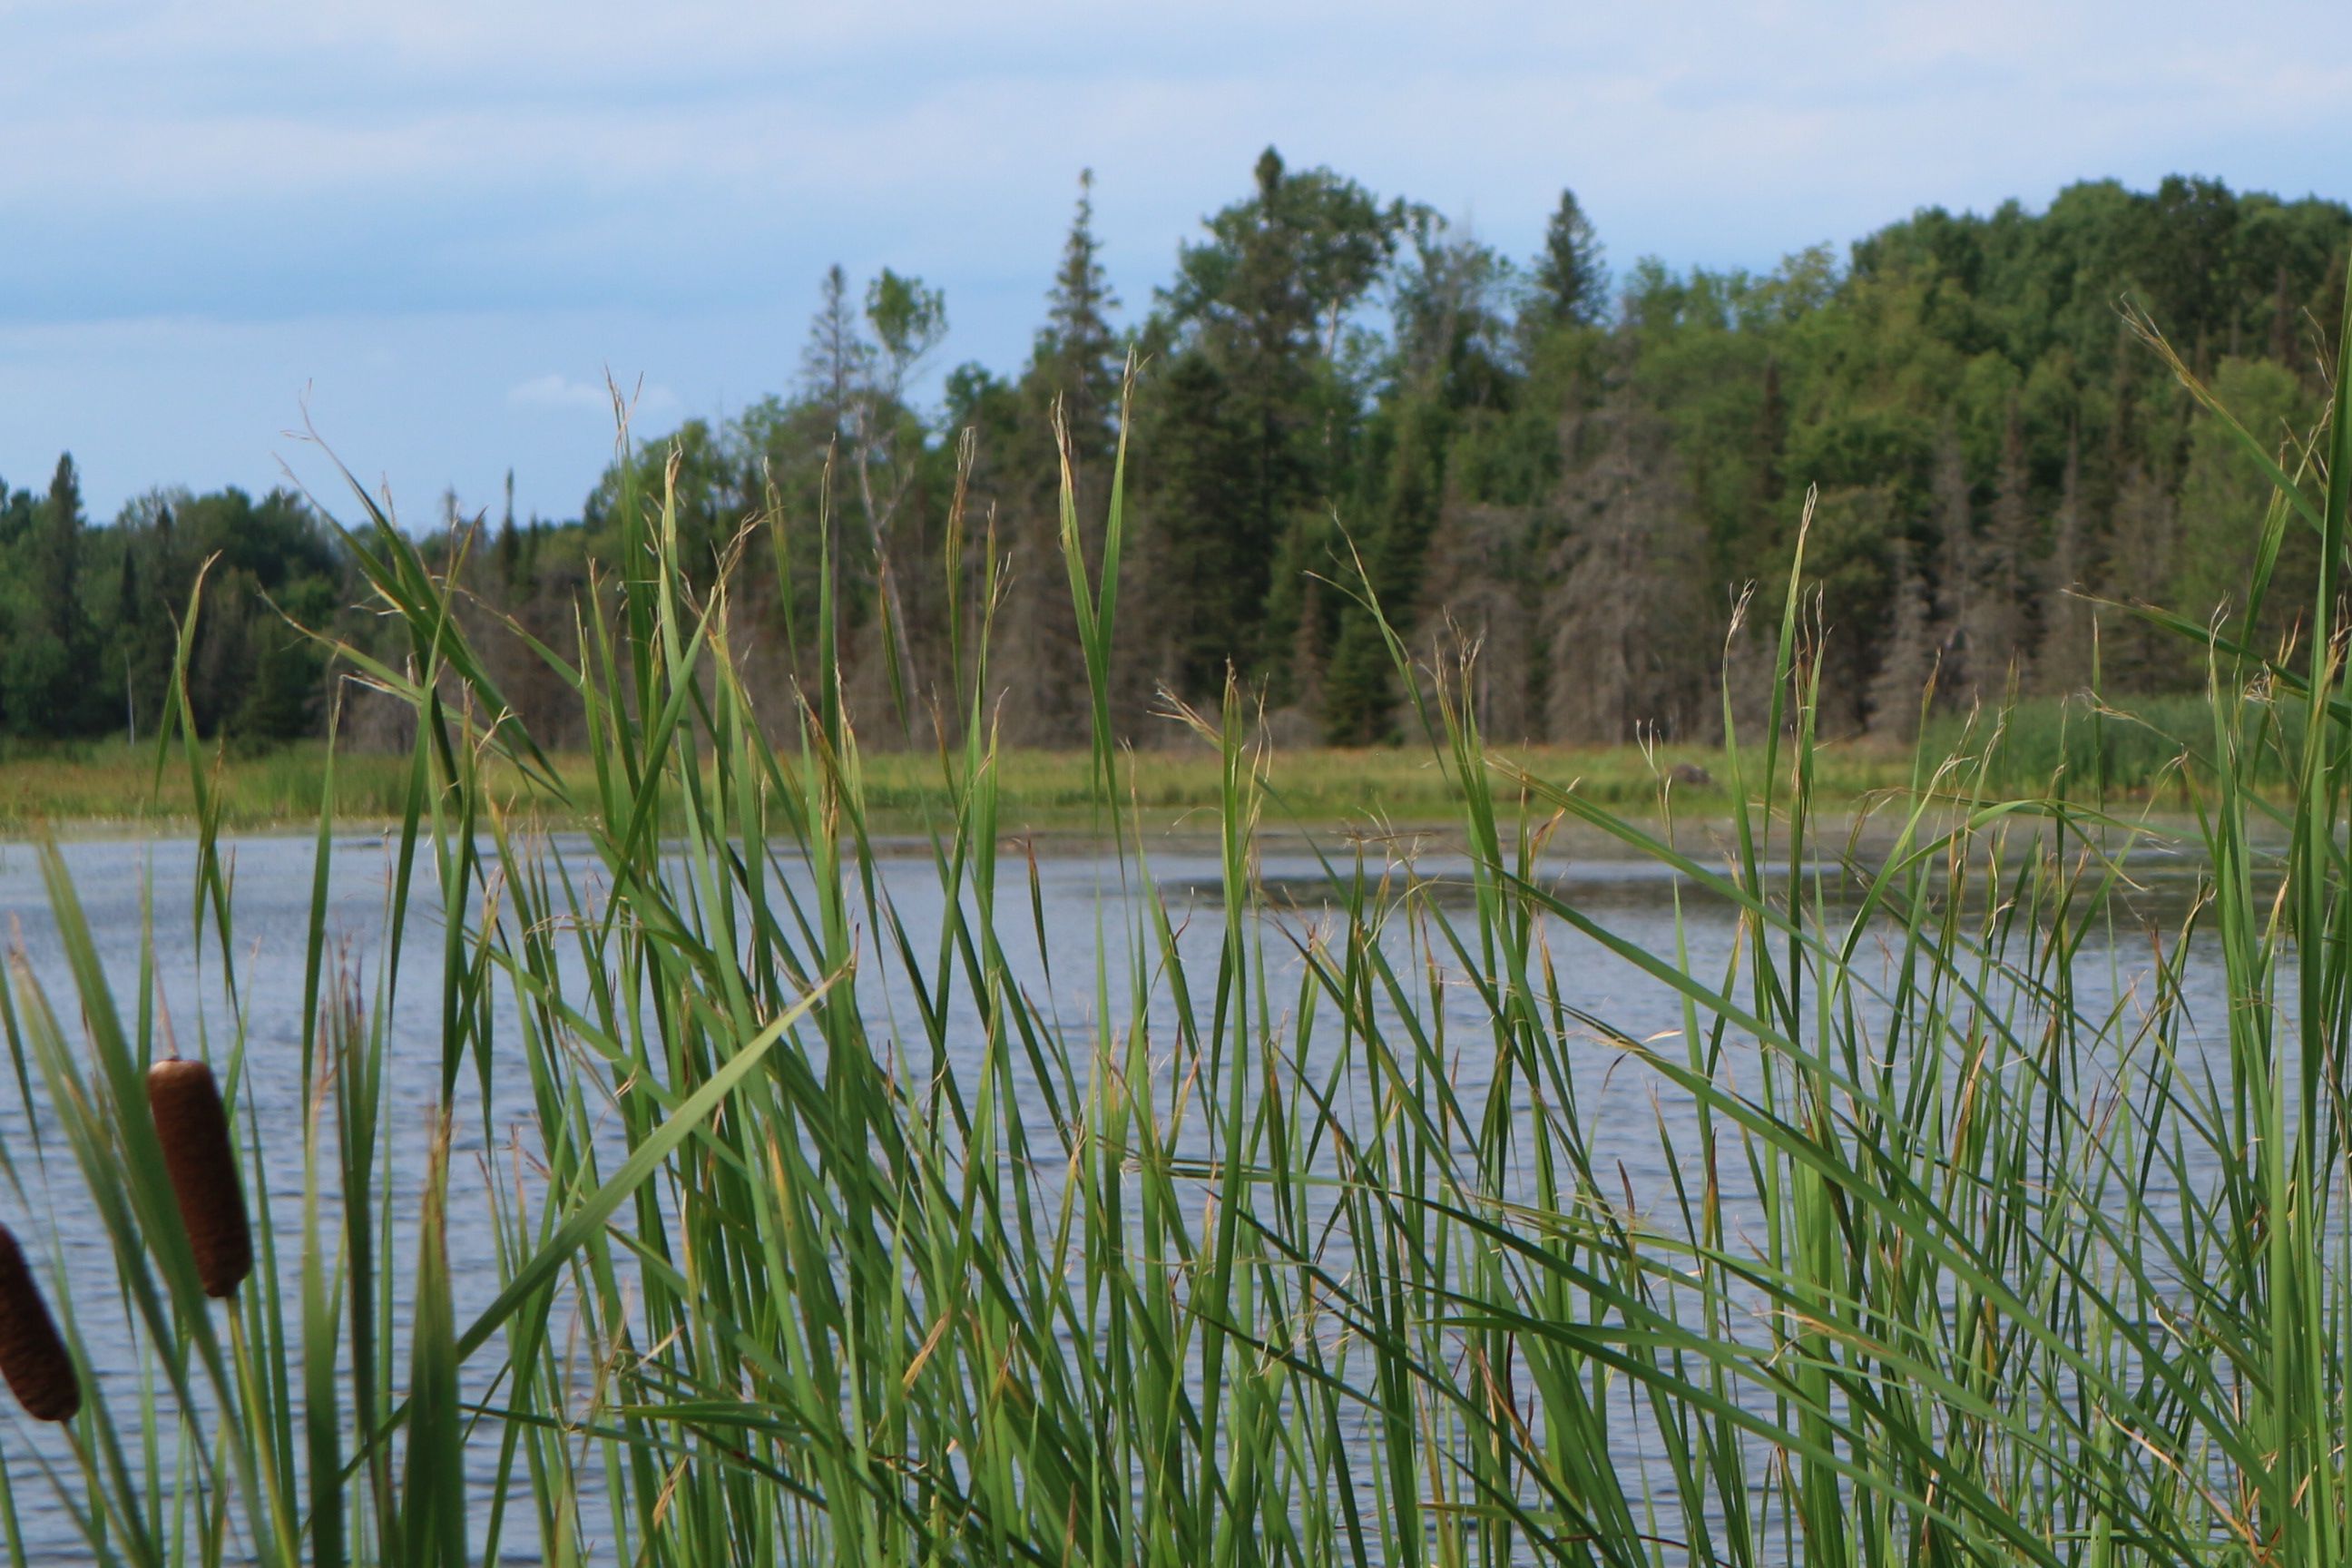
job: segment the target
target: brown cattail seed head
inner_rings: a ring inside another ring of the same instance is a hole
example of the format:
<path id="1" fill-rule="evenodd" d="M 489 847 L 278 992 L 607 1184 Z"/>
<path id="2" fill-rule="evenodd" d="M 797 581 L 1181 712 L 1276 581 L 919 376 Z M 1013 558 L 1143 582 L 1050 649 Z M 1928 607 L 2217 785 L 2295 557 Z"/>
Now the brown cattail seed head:
<path id="1" fill-rule="evenodd" d="M 251 1270 L 251 1238 L 226 1114 L 211 1068 L 200 1060 L 171 1059 L 156 1063 L 147 1075 L 150 1107 L 182 1219 L 205 1293 L 215 1298 L 227 1298 Z"/>
<path id="2" fill-rule="evenodd" d="M 37 1420 L 59 1422 L 70 1419 L 80 1408 L 80 1391 L 73 1363 L 13 1234 L 0 1225 L 0 1373 L 26 1412 Z"/>

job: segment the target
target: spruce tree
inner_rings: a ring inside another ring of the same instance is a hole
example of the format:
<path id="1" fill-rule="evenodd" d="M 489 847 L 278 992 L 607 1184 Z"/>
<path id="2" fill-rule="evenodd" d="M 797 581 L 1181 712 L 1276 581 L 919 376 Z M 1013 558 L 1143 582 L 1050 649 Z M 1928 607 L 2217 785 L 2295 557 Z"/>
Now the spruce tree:
<path id="1" fill-rule="evenodd" d="M 1257 652 L 1256 622 L 1267 588 L 1266 565 L 1255 528 L 1247 460 L 1256 433 L 1236 414 L 1227 382 L 1206 354 L 1181 354 L 1165 375 L 1157 400 L 1152 436 L 1159 476 L 1150 508 L 1167 669 L 1179 694 L 1198 703 L 1216 700 L 1229 664 L 1245 667 Z"/>
<path id="2" fill-rule="evenodd" d="M 871 374 L 877 352 L 865 335 L 845 271 L 838 262 L 829 267 L 822 280 L 819 309 L 813 318 L 803 353 L 801 377 L 804 394 L 829 415 L 831 429 L 837 435 L 844 433 L 855 409 L 858 390 Z"/>
<path id="3" fill-rule="evenodd" d="M 1301 635 L 1304 598 L 1288 584 L 1270 599 L 1282 560 L 1314 566 L 1315 541 L 1339 499 L 1361 414 L 1359 392 L 1336 359 L 1348 314 L 1381 279 L 1406 215 L 1398 204 L 1381 205 L 1361 187 L 1322 168 L 1294 174 L 1270 147 L 1255 165 L 1255 195 L 1211 216 L 1207 240 L 1182 248 L 1176 282 L 1163 295 L 1165 330 L 1178 336 L 1181 352 L 1205 363 L 1186 372 L 1188 398 L 1213 382 L 1222 388 L 1223 405 L 1213 421 L 1186 416 L 1169 424 L 1217 443 L 1232 470 L 1217 481 L 1232 510 L 1214 524 L 1231 573 L 1218 597 L 1239 607 L 1213 611 L 1214 630 L 1205 633 L 1250 674 L 1286 675 L 1276 665 Z M 1206 473 L 1202 452 L 1177 456 L 1160 447 L 1161 469 Z M 1202 675 L 1197 657 L 1187 668 Z"/>
<path id="4" fill-rule="evenodd" d="M 1596 232 L 1572 190 L 1563 189 L 1558 205 L 1548 225 L 1544 243 L 1534 274 L 1538 312 L 1544 326 L 1593 326 L 1606 315 L 1609 279 L 1602 247 Z"/>
<path id="5" fill-rule="evenodd" d="M 242 738 L 274 744 L 296 740 L 311 733 L 316 724 L 314 711 L 320 673 L 318 658 L 299 634 L 281 624 L 260 631 L 255 639 L 254 665 L 243 700 L 231 721 L 231 727 Z"/>
<path id="6" fill-rule="evenodd" d="M 1118 304 L 1099 259 L 1100 245 L 1093 229 L 1092 171 L 1082 171 L 1076 212 L 1048 300 L 1048 321 L 1037 338 L 1034 365 L 1049 392 L 1062 400 L 1064 422 L 1080 463 L 1109 453 L 1120 390 L 1121 372 L 1118 342 L 1108 319 Z"/>
<path id="7" fill-rule="evenodd" d="M 996 458 L 992 477 L 1000 501 L 995 527 L 1012 565 L 992 666 L 1007 689 L 1021 695 L 1003 710 L 1003 736 L 1014 744 L 1074 745 L 1085 741 L 1088 719 L 1083 654 L 1062 551 L 1058 428 L 1066 438 L 1074 484 L 1078 539 L 1090 574 L 1100 567 L 1099 534 L 1106 515 L 1122 377 L 1119 346 L 1108 316 L 1118 304 L 1102 268 L 1093 221 L 1091 171 L 1080 174 L 1078 200 L 1026 373 L 1016 389 L 1008 389 L 976 367 L 950 391 L 959 424 L 983 424 L 982 458 Z"/>
<path id="8" fill-rule="evenodd" d="M 31 582 L 39 627 L 71 646 L 81 640 L 82 618 L 79 592 L 80 554 L 85 526 L 79 477 L 69 453 L 59 456 L 36 534 Z"/>
<path id="9" fill-rule="evenodd" d="M 112 616 L 112 633 L 107 655 L 109 699 L 119 689 L 124 698 L 126 727 L 134 742 L 139 729 L 135 682 L 139 641 L 137 632 L 145 608 L 137 565 L 137 555 L 127 528 L 122 532 Z"/>
<path id="10" fill-rule="evenodd" d="M 95 668 L 96 638 L 79 595 L 80 560 L 85 525 L 78 475 L 69 454 L 60 455 L 48 491 L 18 552 L 27 558 L 20 621 L 0 658 L 0 706 L 5 706 L 11 729 L 34 736 L 72 736 L 88 732 L 100 710 L 100 671 Z"/>

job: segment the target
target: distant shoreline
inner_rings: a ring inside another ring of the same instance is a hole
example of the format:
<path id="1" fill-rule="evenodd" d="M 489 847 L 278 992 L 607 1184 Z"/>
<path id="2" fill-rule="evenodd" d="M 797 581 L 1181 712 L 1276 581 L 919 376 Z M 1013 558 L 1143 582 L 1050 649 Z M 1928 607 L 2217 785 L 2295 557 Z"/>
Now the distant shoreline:
<path id="1" fill-rule="evenodd" d="M 154 748 L 116 742 L 0 753 L 0 839 L 130 837 L 195 827 L 196 793 L 184 755 L 175 750 L 158 771 Z M 1458 822 L 1455 787 L 1426 748 L 1275 749 L 1265 768 L 1265 829 L 1341 833 L 1441 832 Z M 1669 798 L 1676 819 L 1696 826 L 1727 816 L 1733 805 L 1733 767 L 1720 747 L 1638 748 L 1497 748 L 1501 766 L 1490 777 L 1502 807 L 1512 793 L 1509 767 L 1635 815 Z M 245 834 L 315 830 L 331 762 L 323 743 L 304 743 L 242 756 L 206 752 L 205 783 L 223 831 Z M 996 757 L 999 836 L 1100 839 L 1109 824 L 1092 794 L 1089 753 L 1009 749 Z M 1120 818 L 1154 834 L 1185 835 L 1191 818 L 1213 835 L 1222 781 L 1218 758 L 1207 750 L 1189 747 L 1122 757 Z M 867 752 L 856 761 L 871 831 L 923 841 L 928 825 L 950 826 L 949 795 L 938 753 Z M 1907 794 L 1916 773 L 1909 755 L 1868 742 L 1817 752 L 1811 780 L 1817 807 L 1848 814 L 1887 794 Z M 356 832 L 400 825 L 412 778 L 406 757 L 347 752 L 333 758 L 335 831 Z M 586 817 L 533 793 L 510 765 L 493 763 L 515 809 L 556 830 Z M 593 784 L 593 759 L 579 752 L 552 759 L 566 790 L 583 799 Z M 2047 784 L 1994 779 L 2001 795 L 2041 795 Z M 2147 788 L 2111 790 L 2110 805 L 2145 804 L 2152 797 Z M 1742 752 L 1755 797 L 1761 749 Z M 1532 824 L 1549 818 L 1549 809 L 1530 802 Z"/>

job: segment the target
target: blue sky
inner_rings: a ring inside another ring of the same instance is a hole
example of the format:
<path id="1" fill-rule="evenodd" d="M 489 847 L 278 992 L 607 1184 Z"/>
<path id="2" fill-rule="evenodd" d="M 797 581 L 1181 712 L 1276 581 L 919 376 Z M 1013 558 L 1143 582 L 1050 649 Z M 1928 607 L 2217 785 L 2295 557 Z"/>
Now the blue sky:
<path id="1" fill-rule="evenodd" d="M 641 388 L 639 433 L 730 410 L 790 382 L 824 267 L 913 271 L 946 289 L 952 332 L 940 361 L 1015 366 L 1038 320 L 1082 165 L 1097 173 L 1097 222 L 1115 285 L 1139 311 L 1203 214 L 1242 194 L 1263 145 L 1443 208 L 1507 251 L 1528 252 L 1562 184 L 1578 189 L 1616 262 L 1764 266 L 1809 243 L 1848 240 L 1920 205 L 1985 207 L 2014 194 L 2037 205 L 2074 178 L 2204 173 L 2246 187 L 2352 198 L 2352 5 L 2330 4 L 1709 4 L 1284 3 L 735 5 L 592 0 L 0 1 L 0 478 L 39 489 L 61 448 L 74 451 L 96 516 L 156 484 L 268 486 L 285 464 L 327 496 L 333 470 L 295 431 L 308 416 L 344 461 L 422 521 L 452 487 L 467 508 L 492 507 L 510 466 L 521 510 L 570 517 L 612 450 L 605 372 Z"/>

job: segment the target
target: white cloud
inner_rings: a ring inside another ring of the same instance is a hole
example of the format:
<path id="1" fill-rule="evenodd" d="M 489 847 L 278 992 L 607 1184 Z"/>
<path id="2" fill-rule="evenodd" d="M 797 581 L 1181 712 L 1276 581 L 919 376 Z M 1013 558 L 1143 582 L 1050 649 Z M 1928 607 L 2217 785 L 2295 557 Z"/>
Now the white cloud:
<path id="1" fill-rule="evenodd" d="M 684 410 L 684 401 L 667 385 L 618 380 L 612 383 L 574 378 L 555 371 L 518 383 L 509 388 L 505 400 L 515 407 L 591 413 L 608 422 L 614 417 L 615 389 L 634 425 L 673 418 Z"/>
<path id="2" fill-rule="evenodd" d="M 1529 246 L 1562 183 L 1578 186 L 1616 256 L 1767 263 L 1791 245 L 1851 235 L 1927 203 L 2042 200 L 2068 178 L 2193 167 L 2243 184 L 2304 188 L 2332 176 L 2324 150 L 2352 137 L 2352 10 L 2289 0 L 2248 37 L 2299 39 L 2292 58 L 2210 38 L 2185 0 L 1862 4 L 1666 0 L 1649 5 L 1196 1 L 1104 9 L 1061 0 L 980 7 L 922 0 L 890 9 L 681 0 L 653 26 L 623 0 L 362 0 L 327 7 L 289 0 L 82 0 L 24 9 L 0 78 L 0 210 L 52 215 L 68 242 L 0 251 L 0 314 L 23 321 L 141 314 L 669 306 L 804 295 L 825 263 L 911 268 L 948 287 L 951 311 L 975 284 L 1046 278 L 1077 164 L 1097 167 L 1105 237 L 1131 301 L 1140 304 L 1202 212 L 1240 194 L 1263 144 L 1477 218 L 1498 244 Z"/>
<path id="3" fill-rule="evenodd" d="M 1148 0 L 1111 8 L 1086 0 L 913 0 L 888 7 L 677 0 L 654 18 L 629 0 L 0 0 L 0 206 L 39 243 L 0 246 L 0 462 L 24 474 L 76 442 L 115 470 L 91 479 L 128 493 L 161 479 L 213 484 L 218 452 L 267 451 L 312 377 L 344 443 L 382 445 L 387 470 L 415 498 L 453 481 L 471 496 L 511 463 L 536 505 L 570 508 L 610 453 L 601 363 L 659 377 L 638 404 L 639 430 L 788 386 L 822 268 L 912 269 L 946 289 L 954 333 L 943 360 L 1016 363 L 1039 315 L 1081 163 L 1093 165 L 1105 258 L 1130 314 L 1140 314 L 1203 214 L 1243 195 L 1262 146 L 1470 217 L 1490 243 L 1527 253 L 1563 184 L 1582 195 L 1613 259 L 1763 266 L 1805 243 L 1852 238 L 1922 204 L 2041 203 L 2069 180 L 2114 174 L 2142 184 L 2177 167 L 2260 187 L 2352 196 L 2338 149 L 2352 142 L 2352 8 L 2336 0 L 2259 0 L 2226 34 L 2190 0 Z"/>
<path id="4" fill-rule="evenodd" d="M 613 407 L 612 396 L 607 386 L 571 378 L 560 373 L 551 372 L 518 384 L 508 389 L 507 402 L 522 406 L 563 409 L 585 409 L 609 413 Z"/>

